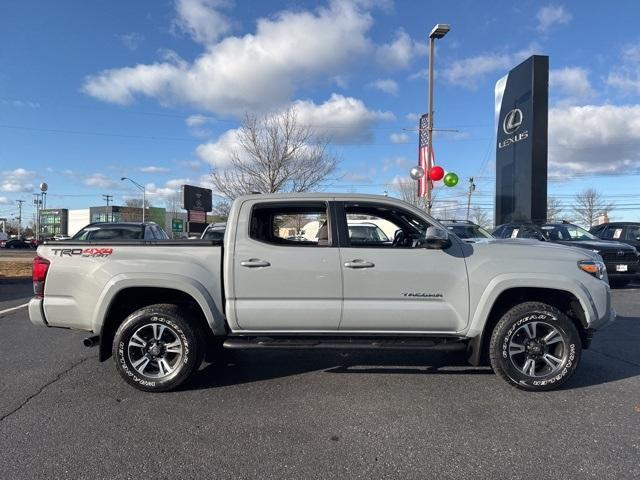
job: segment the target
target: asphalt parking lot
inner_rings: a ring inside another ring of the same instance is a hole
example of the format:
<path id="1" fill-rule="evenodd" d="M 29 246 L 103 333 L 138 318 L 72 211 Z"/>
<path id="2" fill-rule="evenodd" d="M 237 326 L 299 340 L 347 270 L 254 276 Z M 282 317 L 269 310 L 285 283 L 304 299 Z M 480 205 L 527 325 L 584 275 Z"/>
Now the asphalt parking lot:
<path id="1" fill-rule="evenodd" d="M 138 392 L 121 381 L 111 361 L 99 364 L 96 350 L 81 346 L 82 333 L 31 326 L 24 308 L 0 315 L 0 385 L 0 476 L 7 479 L 34 478 L 395 478 L 557 478 L 632 479 L 640 475 L 640 286 L 613 291 L 619 321 L 596 336 L 576 374 L 562 390 L 539 394 L 523 393 L 506 385 L 485 368 L 466 367 L 462 355 L 437 352 L 336 352 L 268 351 L 227 352 L 218 363 L 205 365 L 191 383 L 178 392 L 152 395 Z M 0 311 L 26 302 L 32 290 L 29 282 L 0 283 Z"/>

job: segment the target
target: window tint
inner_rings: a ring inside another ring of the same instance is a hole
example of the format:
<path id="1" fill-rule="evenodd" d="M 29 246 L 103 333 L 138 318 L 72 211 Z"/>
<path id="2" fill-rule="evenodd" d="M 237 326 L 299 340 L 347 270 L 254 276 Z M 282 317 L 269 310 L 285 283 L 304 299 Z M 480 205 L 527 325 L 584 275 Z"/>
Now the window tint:
<path id="1" fill-rule="evenodd" d="M 209 228 L 211 229 L 207 229 L 203 236 L 204 241 L 205 240 L 222 241 L 224 237 L 225 231 L 224 229 L 217 229 Z"/>
<path id="2" fill-rule="evenodd" d="M 141 239 L 142 228 L 133 226 L 131 227 L 103 228 L 90 232 L 87 239 L 92 240 L 118 240 Z"/>
<path id="3" fill-rule="evenodd" d="M 616 229 L 614 227 L 608 226 L 610 227 L 605 227 L 599 237 L 603 239 L 612 240 Z M 622 231 L 622 229 L 620 229 L 620 234 Z"/>
<path id="4" fill-rule="evenodd" d="M 634 226 L 630 225 L 625 228 L 626 232 L 626 239 L 629 240 L 640 240 L 640 226 Z"/>
<path id="5" fill-rule="evenodd" d="M 290 246 L 330 246 L 330 236 L 327 213 L 327 205 L 321 203 L 315 204 L 303 203 L 284 204 L 258 205 L 253 208 L 250 225 L 250 238 L 267 243 Z"/>
<path id="6" fill-rule="evenodd" d="M 354 247 L 409 248 L 417 245 L 417 240 L 423 237 L 429 225 L 426 221 L 405 210 L 390 206 L 362 203 L 347 204 L 345 206 L 346 219 L 350 245 Z"/>

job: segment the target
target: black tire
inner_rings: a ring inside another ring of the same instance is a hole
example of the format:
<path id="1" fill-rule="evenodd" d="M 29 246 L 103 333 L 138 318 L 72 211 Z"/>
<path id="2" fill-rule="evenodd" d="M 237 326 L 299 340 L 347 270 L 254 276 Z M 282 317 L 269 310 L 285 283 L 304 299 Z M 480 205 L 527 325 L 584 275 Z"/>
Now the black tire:
<path id="1" fill-rule="evenodd" d="M 189 378 L 199 367 L 202 362 L 205 348 L 203 331 L 188 310 L 172 304 L 156 304 L 139 309 L 127 317 L 117 330 L 112 347 L 112 351 L 117 370 L 125 381 L 139 390 L 150 392 L 162 392 L 175 389 Z M 144 346 L 138 345 L 141 338 L 147 342 L 141 342 Z M 180 352 L 170 352 L 171 348 Z"/>
<path id="2" fill-rule="evenodd" d="M 567 316 L 555 307 L 539 302 L 525 302 L 514 307 L 504 314 L 493 330 L 489 349 L 491 366 L 496 373 L 511 385 L 527 391 L 545 391 L 557 388 L 569 379 L 578 366 L 581 354 L 581 340 L 575 325 Z"/>

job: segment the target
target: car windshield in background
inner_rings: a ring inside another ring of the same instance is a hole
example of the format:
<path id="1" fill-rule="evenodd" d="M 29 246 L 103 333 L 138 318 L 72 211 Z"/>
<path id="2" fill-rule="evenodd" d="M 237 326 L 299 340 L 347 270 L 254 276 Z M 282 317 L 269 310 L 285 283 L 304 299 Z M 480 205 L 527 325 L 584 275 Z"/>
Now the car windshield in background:
<path id="1" fill-rule="evenodd" d="M 207 240 L 221 241 L 224 238 L 225 230 L 221 229 L 208 229 L 204 234 L 202 238 L 202 239 Z"/>
<path id="2" fill-rule="evenodd" d="M 73 238 L 73 240 L 118 240 L 143 239 L 143 230 L 141 226 L 130 226 L 98 227 L 91 227 L 85 228 L 78 232 Z"/>
<path id="3" fill-rule="evenodd" d="M 567 224 L 550 224 L 541 226 L 541 231 L 546 239 L 552 241 L 570 241 L 593 240 L 599 240 L 598 238 L 587 231 L 575 225 Z"/>
<path id="4" fill-rule="evenodd" d="M 480 226 L 468 225 L 448 225 L 447 228 L 451 231 L 457 236 L 462 239 L 481 238 L 492 238 L 492 235 Z"/>
<path id="5" fill-rule="evenodd" d="M 389 242 L 390 240 L 382 230 L 381 228 L 376 225 L 348 225 L 349 236 L 351 240 L 362 241 L 385 242 Z"/>

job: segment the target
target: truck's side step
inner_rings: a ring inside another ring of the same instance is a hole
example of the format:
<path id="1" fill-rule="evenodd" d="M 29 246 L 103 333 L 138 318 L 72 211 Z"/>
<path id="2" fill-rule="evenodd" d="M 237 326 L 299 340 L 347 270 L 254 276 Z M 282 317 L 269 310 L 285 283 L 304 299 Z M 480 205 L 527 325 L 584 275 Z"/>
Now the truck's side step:
<path id="1" fill-rule="evenodd" d="M 378 348 L 389 349 L 439 349 L 456 350 L 465 348 L 467 339 L 460 337 L 409 337 L 405 338 L 391 337 L 305 337 L 300 336 L 276 337 L 252 337 L 229 337 L 224 341 L 223 346 L 229 349 L 256 349 L 273 348 L 296 349 L 309 349 L 313 348 L 324 349 L 374 349 Z"/>

